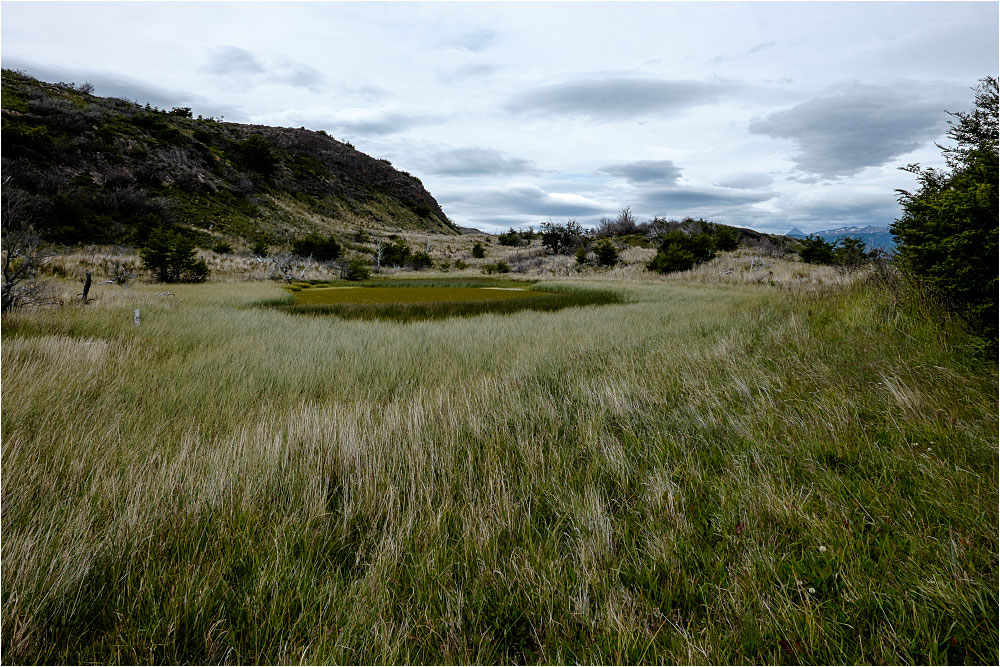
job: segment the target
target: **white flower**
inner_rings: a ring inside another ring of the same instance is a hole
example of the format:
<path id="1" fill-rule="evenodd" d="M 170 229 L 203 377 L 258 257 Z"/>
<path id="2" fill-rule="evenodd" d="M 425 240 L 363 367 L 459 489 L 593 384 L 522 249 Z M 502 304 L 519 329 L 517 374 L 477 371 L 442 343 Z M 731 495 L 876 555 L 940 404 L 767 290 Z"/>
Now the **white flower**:
<path id="1" fill-rule="evenodd" d="M 819 550 L 821 553 L 827 551 L 827 549 L 826 547 L 821 545 L 820 547 L 819 545 Z"/>
<path id="2" fill-rule="evenodd" d="M 811 587 L 809 588 L 808 589 L 808 593 L 813 594 L 817 593 L 816 592 L 816 589 Z"/>

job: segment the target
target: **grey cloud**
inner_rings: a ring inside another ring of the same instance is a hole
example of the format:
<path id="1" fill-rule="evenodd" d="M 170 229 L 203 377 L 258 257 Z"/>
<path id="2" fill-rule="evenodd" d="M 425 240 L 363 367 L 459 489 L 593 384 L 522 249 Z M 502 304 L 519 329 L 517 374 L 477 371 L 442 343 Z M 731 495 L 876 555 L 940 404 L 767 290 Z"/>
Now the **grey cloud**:
<path id="1" fill-rule="evenodd" d="M 345 133 L 352 133 L 378 135 L 385 135 L 399 133 L 415 127 L 440 123 L 444 121 L 443 117 L 438 116 L 397 112 L 384 112 L 374 114 L 365 118 L 356 118 L 324 119 L 315 121 L 316 126 L 323 127 Z"/>
<path id="2" fill-rule="evenodd" d="M 256 75 L 265 73 L 265 67 L 252 52 L 239 47 L 227 45 L 211 50 L 208 62 L 198 70 L 217 76 L 237 76 Z"/>
<path id="3" fill-rule="evenodd" d="M 615 120 L 639 117 L 652 112 L 677 110 L 699 104 L 710 102 L 727 88 L 723 85 L 696 81 L 616 77 L 577 80 L 538 88 L 519 94 L 506 105 L 509 112 L 524 114 L 548 114 L 584 116 L 600 120 Z"/>
<path id="4" fill-rule="evenodd" d="M 729 190 L 717 190 L 702 188 L 677 187 L 648 190 L 640 193 L 640 209 L 657 211 L 670 216 L 690 213 L 707 216 L 723 211 L 763 202 L 773 198 L 776 194 L 768 192 L 733 192 Z"/>
<path id="5" fill-rule="evenodd" d="M 796 141 L 799 151 L 793 158 L 798 170 L 830 178 L 855 174 L 867 167 L 886 164 L 938 137 L 946 128 L 945 104 L 922 99 L 886 88 L 860 85 L 828 97 L 813 99 L 750 124 L 749 132 Z"/>
<path id="6" fill-rule="evenodd" d="M 438 77 L 446 83 L 452 84 L 462 82 L 471 79 L 486 79 L 492 76 L 498 69 L 496 66 L 485 64 L 477 64 L 473 63 L 464 65 L 447 72 L 441 73 Z"/>
<path id="7" fill-rule="evenodd" d="M 597 171 L 628 179 L 629 183 L 638 184 L 660 183 L 665 186 L 675 184 L 683 171 L 670 160 L 645 160 L 622 164 L 602 167 Z"/>
<path id="8" fill-rule="evenodd" d="M 500 189 L 491 189 L 473 192 L 440 193 L 437 198 L 441 204 L 452 203 L 474 207 L 478 211 L 489 211 L 494 215 L 500 212 L 533 216 L 576 216 L 600 213 L 605 207 L 589 202 L 559 200 L 537 186 L 523 185 Z"/>
<path id="9" fill-rule="evenodd" d="M 438 152 L 428 162 L 425 170 L 429 173 L 443 175 L 460 176 L 510 175 L 533 172 L 535 170 L 531 162 L 523 158 L 505 157 L 503 153 L 495 150 L 478 148 L 465 148 Z"/>
<path id="10" fill-rule="evenodd" d="M 474 52 L 480 52 L 485 50 L 497 41 L 497 33 L 489 29 L 482 29 L 467 33 L 452 41 L 451 45 L 462 50 Z"/>
<path id="11" fill-rule="evenodd" d="M 717 186 L 734 189 L 754 189 L 768 186 L 773 183 L 774 179 L 770 175 L 762 173 L 741 173 L 739 174 L 734 174 L 716 183 Z"/>
<path id="12" fill-rule="evenodd" d="M 320 92 L 325 87 L 325 79 L 319 71 L 309 65 L 292 61 L 283 61 L 278 68 L 270 73 L 269 79 L 297 87 L 306 88 L 314 92 Z"/>
<path id="13" fill-rule="evenodd" d="M 308 89 L 315 92 L 321 91 L 325 86 L 325 77 L 312 66 L 285 58 L 279 58 L 270 63 L 263 62 L 253 53 L 243 48 L 228 45 L 211 49 L 208 62 L 199 68 L 200 71 L 225 80 L 233 85 L 246 85 L 251 81 L 278 83 Z"/>

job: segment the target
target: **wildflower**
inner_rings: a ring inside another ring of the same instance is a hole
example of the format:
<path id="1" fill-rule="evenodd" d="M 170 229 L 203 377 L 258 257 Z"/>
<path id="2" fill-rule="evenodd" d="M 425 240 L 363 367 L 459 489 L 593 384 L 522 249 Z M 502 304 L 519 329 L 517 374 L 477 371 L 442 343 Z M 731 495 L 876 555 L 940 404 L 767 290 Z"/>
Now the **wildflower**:
<path id="1" fill-rule="evenodd" d="M 816 589 L 812 587 L 808 588 L 808 593 L 813 594 L 817 593 L 816 592 Z"/>
<path id="2" fill-rule="evenodd" d="M 819 551 L 822 553 L 827 551 L 827 549 L 826 547 L 821 545 L 820 547 L 819 545 Z"/>

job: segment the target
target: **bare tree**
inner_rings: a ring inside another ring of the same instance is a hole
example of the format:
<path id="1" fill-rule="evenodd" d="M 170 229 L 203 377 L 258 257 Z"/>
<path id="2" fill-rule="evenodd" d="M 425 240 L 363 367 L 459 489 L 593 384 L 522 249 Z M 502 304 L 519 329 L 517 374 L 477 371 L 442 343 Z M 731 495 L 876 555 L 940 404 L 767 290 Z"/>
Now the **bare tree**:
<path id="1" fill-rule="evenodd" d="M 2 272 L 3 276 L 2 293 L 0 300 L 0 311 L 5 312 L 14 308 L 38 304 L 45 301 L 51 290 L 46 282 L 37 280 L 38 271 L 50 258 L 51 254 L 43 245 L 39 236 L 30 227 L 22 230 L 8 230 L 4 232 L 2 242 Z"/>
<path id="2" fill-rule="evenodd" d="M 381 272 L 383 255 L 384 251 L 384 244 L 382 240 L 379 240 L 376 245 L 374 256 L 376 263 L 376 273 Z"/>

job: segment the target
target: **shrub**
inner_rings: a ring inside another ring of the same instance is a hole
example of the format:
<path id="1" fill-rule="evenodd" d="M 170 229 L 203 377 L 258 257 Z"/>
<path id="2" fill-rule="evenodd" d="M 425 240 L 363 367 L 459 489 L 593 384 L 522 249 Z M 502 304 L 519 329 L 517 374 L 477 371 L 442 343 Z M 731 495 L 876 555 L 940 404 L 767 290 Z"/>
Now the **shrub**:
<path id="1" fill-rule="evenodd" d="M 619 262 L 619 253 L 609 240 L 604 239 L 595 245 L 594 250 L 597 261 L 600 266 L 613 266 Z"/>
<path id="2" fill-rule="evenodd" d="M 739 245 L 740 233 L 734 228 L 721 225 L 715 225 L 712 234 L 715 240 L 716 249 L 720 251 L 731 251 L 737 249 Z"/>
<path id="3" fill-rule="evenodd" d="M 835 244 L 827 241 L 821 237 L 814 235 L 808 235 L 802 242 L 802 247 L 799 252 L 801 258 L 805 263 L 829 265 L 834 263 L 833 249 Z"/>
<path id="4" fill-rule="evenodd" d="M 368 263 L 362 259 L 356 257 L 349 260 L 342 269 L 342 278 L 351 281 L 358 281 L 368 279 L 370 275 L 370 271 Z"/>
<path id="5" fill-rule="evenodd" d="M 293 252 L 297 255 L 304 257 L 311 256 L 320 261 L 329 261 L 337 259 L 340 255 L 342 251 L 342 247 L 335 237 L 331 236 L 325 238 L 315 233 L 311 233 L 305 237 L 293 241 L 292 246 Z"/>
<path id="6" fill-rule="evenodd" d="M 924 169 L 915 163 L 903 169 L 918 176 L 920 188 L 916 193 L 897 190 L 904 214 L 890 228 L 897 241 L 900 265 L 938 295 L 979 334 L 992 338 L 997 337 L 998 249 L 998 127 L 1000 120 L 997 78 L 983 78 L 976 90 L 975 109 L 970 113 L 963 112 L 949 113 L 954 118 L 947 136 L 956 143 L 953 147 L 941 147 L 948 166 L 948 170 Z"/>
<path id="7" fill-rule="evenodd" d="M 548 222 L 541 224 L 541 234 L 542 244 L 553 254 L 559 253 L 568 254 L 574 252 L 579 245 L 584 242 L 585 233 L 581 225 L 574 220 L 570 220 L 564 225 Z"/>
<path id="8" fill-rule="evenodd" d="M 576 251 L 575 256 L 577 264 L 581 265 L 586 263 L 587 259 L 587 249 L 585 245 L 581 244 Z"/>
<path id="9" fill-rule="evenodd" d="M 690 269 L 696 264 L 711 260 L 714 256 L 715 243 L 713 237 L 707 233 L 687 234 L 679 230 L 672 230 L 661 235 L 659 251 L 647 265 L 648 269 L 662 273 L 681 271 Z"/>
<path id="10" fill-rule="evenodd" d="M 483 273 L 491 274 L 498 273 L 507 273 L 511 272 L 510 266 L 504 261 L 495 262 L 497 263 L 484 265 L 482 268 Z"/>
<path id="11" fill-rule="evenodd" d="M 274 171 L 278 163 L 278 158 L 268 141 L 261 134 L 254 134 L 238 145 L 237 160 L 250 169 L 261 174 L 269 174 Z"/>
<path id="12" fill-rule="evenodd" d="M 518 231 L 511 227 L 508 232 L 499 235 L 498 240 L 499 244 L 505 246 L 521 246 L 522 236 Z"/>
<path id="13" fill-rule="evenodd" d="M 203 282 L 209 276 L 209 270 L 204 260 L 197 258 L 194 241 L 172 229 L 161 227 L 151 233 L 145 246 L 141 248 L 140 253 L 144 266 L 153 273 L 156 280 L 166 283 L 179 282 Z"/>
<path id="14" fill-rule="evenodd" d="M 468 263 L 461 259 L 459 259 L 454 261 L 454 266 L 456 270 L 464 270 L 469 267 Z"/>
<path id="15" fill-rule="evenodd" d="M 474 245 L 472 249 L 472 258 L 485 258 L 485 249 L 481 243 L 477 241 Z"/>
<path id="16" fill-rule="evenodd" d="M 266 257 L 268 254 L 268 244 L 262 240 L 256 240 L 251 250 L 254 255 L 261 257 Z"/>
<path id="17" fill-rule="evenodd" d="M 218 254 L 228 254 L 232 252 L 232 247 L 229 243 L 224 241 L 221 241 L 212 246 L 212 250 Z"/>
<path id="18" fill-rule="evenodd" d="M 399 267 L 406 265 L 412 253 L 411 249 L 404 240 L 399 240 L 385 245 L 382 249 L 381 262 L 382 266 Z"/>
<path id="19" fill-rule="evenodd" d="M 418 271 L 429 268 L 434 264 L 431 258 L 426 252 L 421 251 L 412 254 L 409 261 L 410 265 L 413 269 Z"/>

